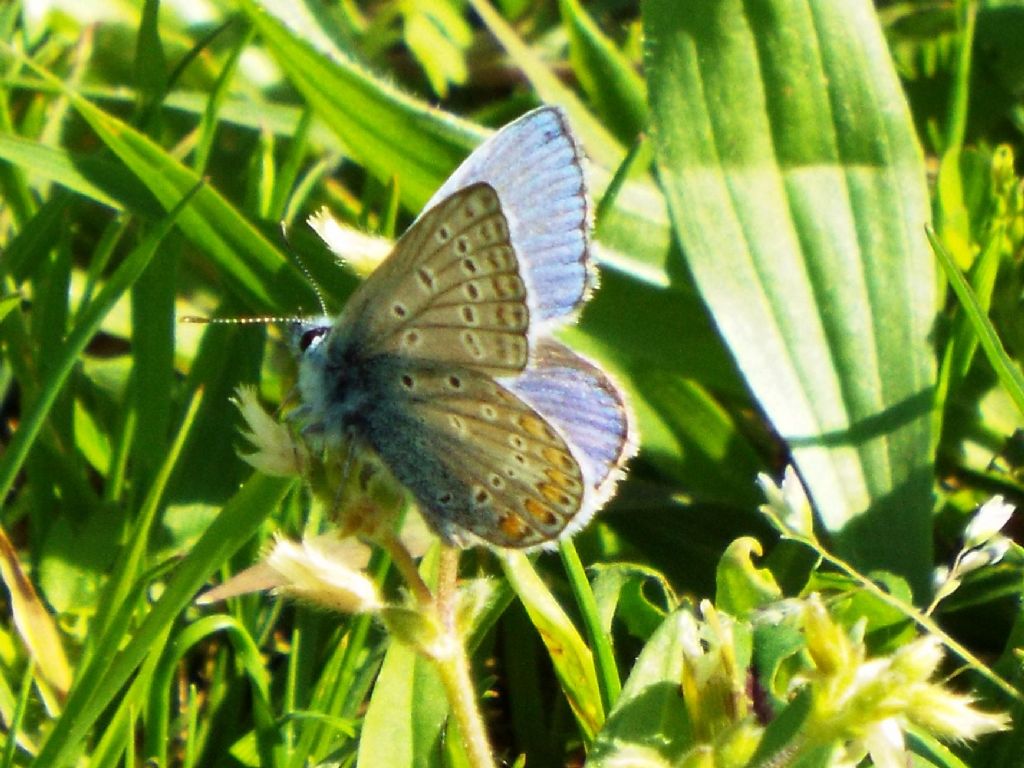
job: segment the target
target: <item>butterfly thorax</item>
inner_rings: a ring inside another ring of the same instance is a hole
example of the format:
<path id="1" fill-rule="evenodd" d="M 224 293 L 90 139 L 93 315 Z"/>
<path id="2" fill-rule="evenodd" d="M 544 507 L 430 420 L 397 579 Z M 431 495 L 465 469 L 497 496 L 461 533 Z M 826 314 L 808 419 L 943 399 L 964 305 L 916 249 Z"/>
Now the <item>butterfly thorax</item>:
<path id="1" fill-rule="evenodd" d="M 305 423 L 304 430 L 307 434 L 322 436 L 327 446 L 338 445 L 347 432 L 365 421 L 367 409 L 371 408 L 375 362 L 360 351 L 364 348 L 353 335 L 354 327 L 341 323 L 332 323 L 328 318 L 319 318 L 302 325 L 296 332 L 300 357 L 298 387 L 302 402 L 299 414 Z"/>

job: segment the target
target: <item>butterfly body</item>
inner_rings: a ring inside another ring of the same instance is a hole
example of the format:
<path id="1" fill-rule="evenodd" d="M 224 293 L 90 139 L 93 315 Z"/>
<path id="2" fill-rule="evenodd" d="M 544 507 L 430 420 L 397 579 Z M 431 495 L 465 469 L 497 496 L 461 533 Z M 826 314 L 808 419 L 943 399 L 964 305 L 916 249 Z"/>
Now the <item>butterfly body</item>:
<path id="1" fill-rule="evenodd" d="M 548 329 L 569 317 L 584 301 L 594 283 L 588 248 L 588 209 L 578 149 L 559 110 L 544 107 L 500 131 L 463 164 L 394 247 L 394 251 L 355 293 L 338 320 L 318 319 L 297 327 L 296 338 L 301 355 L 299 384 L 305 433 L 318 436 L 329 449 L 351 438 L 372 448 L 415 498 L 429 523 L 448 541 L 462 543 L 478 539 L 506 547 L 541 546 L 578 527 L 605 501 L 634 445 L 624 396 L 601 369 L 550 338 Z"/>

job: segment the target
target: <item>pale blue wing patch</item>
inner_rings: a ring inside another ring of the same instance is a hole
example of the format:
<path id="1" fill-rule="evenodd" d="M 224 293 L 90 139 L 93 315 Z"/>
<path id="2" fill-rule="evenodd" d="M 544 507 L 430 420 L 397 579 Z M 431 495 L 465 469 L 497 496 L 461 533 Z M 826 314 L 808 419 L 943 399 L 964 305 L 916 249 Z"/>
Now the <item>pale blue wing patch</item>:
<path id="1" fill-rule="evenodd" d="M 554 340 L 544 339 L 537 344 L 530 366 L 519 376 L 502 379 L 502 384 L 528 404 L 562 435 L 580 465 L 587 487 L 581 511 L 572 521 L 567 533 L 577 530 L 611 497 L 626 462 L 636 453 L 637 437 L 632 417 L 623 393 L 610 377 L 595 364 Z"/>
<path id="2" fill-rule="evenodd" d="M 509 225 L 510 239 L 519 260 L 532 320 L 564 322 L 581 306 L 597 281 L 589 250 L 590 214 L 581 148 L 570 130 L 564 113 L 556 107 L 546 106 L 530 112 L 501 129 L 476 149 L 456 170 L 425 206 L 426 211 L 466 186 L 483 181 L 496 190 Z M 536 336 L 542 329 L 531 324 L 532 335 Z"/>

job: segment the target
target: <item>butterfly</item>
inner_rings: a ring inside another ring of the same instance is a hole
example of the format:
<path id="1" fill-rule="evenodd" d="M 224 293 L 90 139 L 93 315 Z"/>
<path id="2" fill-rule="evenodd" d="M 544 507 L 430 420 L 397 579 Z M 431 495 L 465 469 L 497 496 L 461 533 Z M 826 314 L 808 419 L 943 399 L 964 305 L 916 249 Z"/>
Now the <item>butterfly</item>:
<path id="1" fill-rule="evenodd" d="M 503 128 L 477 148 L 440 188 L 386 258 L 352 295 L 339 317 L 303 320 L 293 330 L 299 369 L 297 414 L 305 434 L 334 447 L 350 441 L 370 448 L 414 498 L 426 521 L 446 542 L 463 546 L 481 541 L 501 547 L 524 548 L 546 544 L 577 530 L 609 499 L 637 442 L 623 390 L 597 365 L 556 340 L 551 332 L 574 318 L 597 284 L 590 243 L 590 211 L 581 150 L 561 109 L 549 106 L 534 110 Z"/>

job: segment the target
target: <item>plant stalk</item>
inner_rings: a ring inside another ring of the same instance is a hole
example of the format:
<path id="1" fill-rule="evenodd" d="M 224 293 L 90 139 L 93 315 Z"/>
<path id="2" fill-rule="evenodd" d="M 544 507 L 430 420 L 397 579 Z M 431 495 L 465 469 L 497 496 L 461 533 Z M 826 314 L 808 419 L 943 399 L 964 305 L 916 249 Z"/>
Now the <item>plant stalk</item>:
<path id="1" fill-rule="evenodd" d="M 442 544 L 439 561 L 436 606 L 444 634 L 443 653 L 435 657 L 437 668 L 446 692 L 451 710 L 459 729 L 470 765 L 474 768 L 493 768 L 495 763 L 480 710 L 463 637 L 456 618 L 459 550 Z"/>

